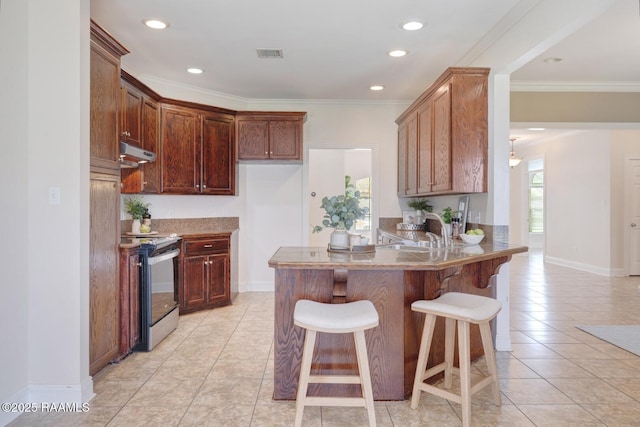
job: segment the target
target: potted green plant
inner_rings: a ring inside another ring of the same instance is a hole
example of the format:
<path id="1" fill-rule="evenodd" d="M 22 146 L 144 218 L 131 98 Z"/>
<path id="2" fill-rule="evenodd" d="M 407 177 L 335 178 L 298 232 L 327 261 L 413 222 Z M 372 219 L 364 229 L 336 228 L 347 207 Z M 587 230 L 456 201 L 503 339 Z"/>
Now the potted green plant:
<path id="1" fill-rule="evenodd" d="M 333 228 L 330 244 L 334 248 L 347 248 L 349 245 L 349 234 L 348 232 L 358 219 L 363 219 L 368 212 L 368 207 L 360 207 L 360 193 L 350 181 L 351 176 L 345 176 L 345 194 L 328 197 L 323 197 L 321 206 L 326 212 L 323 217 L 322 226 L 318 225 L 313 227 L 313 233 L 321 232 L 325 228 Z"/>
<path id="2" fill-rule="evenodd" d="M 429 203 L 428 199 L 424 198 L 420 198 L 416 199 L 411 199 L 407 204 L 407 206 L 413 209 L 422 211 L 427 212 L 432 212 L 433 208 L 433 206 L 429 204 Z"/>
<path id="3" fill-rule="evenodd" d="M 441 214 L 441 216 L 445 224 L 451 224 L 451 221 L 455 212 L 453 211 L 451 207 L 448 207 L 444 208 Z"/>
<path id="4" fill-rule="evenodd" d="M 125 212 L 131 216 L 133 220 L 132 225 L 132 233 L 139 234 L 141 233 L 141 222 L 144 216 L 149 214 L 149 209 L 150 203 L 144 203 L 142 197 L 138 195 L 134 195 L 129 197 L 124 200 L 125 208 Z"/>

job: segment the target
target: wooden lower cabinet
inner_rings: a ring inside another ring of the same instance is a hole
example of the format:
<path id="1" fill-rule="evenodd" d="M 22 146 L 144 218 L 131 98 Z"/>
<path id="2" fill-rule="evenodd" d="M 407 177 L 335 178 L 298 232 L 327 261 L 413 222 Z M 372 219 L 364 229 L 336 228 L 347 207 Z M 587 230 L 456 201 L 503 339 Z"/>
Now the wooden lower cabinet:
<path id="1" fill-rule="evenodd" d="M 132 248 L 122 248 L 120 251 L 120 346 L 119 357 L 121 358 L 130 353 L 132 349 L 140 340 L 140 274 L 139 247 Z"/>
<path id="2" fill-rule="evenodd" d="M 98 173 L 91 173 L 90 184 L 90 260 L 89 323 L 90 343 L 89 353 L 90 359 L 90 375 L 94 375 L 116 357 L 119 351 L 119 318 L 120 314 L 119 305 L 119 276 L 118 247 L 120 240 L 119 199 L 119 175 L 113 175 Z"/>
<path id="3" fill-rule="evenodd" d="M 203 236 L 196 238 L 183 238 L 180 267 L 180 281 L 179 304 L 181 314 L 209 308 L 227 305 L 231 303 L 230 256 L 230 234 Z"/>

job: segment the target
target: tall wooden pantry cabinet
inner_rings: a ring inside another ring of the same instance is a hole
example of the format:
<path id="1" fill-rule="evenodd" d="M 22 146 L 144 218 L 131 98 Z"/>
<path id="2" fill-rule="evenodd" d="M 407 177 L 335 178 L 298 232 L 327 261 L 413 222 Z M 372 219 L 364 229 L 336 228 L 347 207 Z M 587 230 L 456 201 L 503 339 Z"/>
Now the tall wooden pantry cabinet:
<path id="1" fill-rule="evenodd" d="M 129 52 L 92 20 L 90 38 L 90 304 L 89 310 L 90 356 L 90 374 L 93 375 L 117 356 L 119 348 L 119 266 L 120 214 L 119 198 L 120 194 L 119 134 L 120 108 L 120 57 Z"/>

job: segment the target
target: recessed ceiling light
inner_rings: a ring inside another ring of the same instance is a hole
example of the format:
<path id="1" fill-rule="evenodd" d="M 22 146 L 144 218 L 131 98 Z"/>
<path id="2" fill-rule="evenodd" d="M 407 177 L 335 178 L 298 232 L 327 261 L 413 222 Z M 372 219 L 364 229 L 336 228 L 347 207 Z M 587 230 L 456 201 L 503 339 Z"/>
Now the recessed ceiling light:
<path id="1" fill-rule="evenodd" d="M 393 50 L 389 52 L 389 56 L 396 57 L 400 57 L 405 56 L 408 52 L 404 50 Z"/>
<path id="2" fill-rule="evenodd" d="M 384 86 L 380 85 L 372 85 L 370 88 L 370 90 L 375 91 L 380 91 L 384 89 Z"/>
<path id="3" fill-rule="evenodd" d="M 154 29 L 166 29 L 169 25 L 166 23 L 162 21 L 155 19 L 150 19 L 146 20 L 143 20 L 143 23 L 148 27 Z"/>
<path id="4" fill-rule="evenodd" d="M 544 62 L 549 63 L 557 63 L 562 61 L 562 58 L 556 57 L 548 57 L 544 59 Z"/>
<path id="5" fill-rule="evenodd" d="M 202 74 L 204 70 L 203 70 L 199 68 L 188 68 L 187 71 L 188 72 L 192 74 Z"/>
<path id="6" fill-rule="evenodd" d="M 531 127 L 533 128 L 528 128 L 529 131 L 544 131 L 545 129 L 546 128 L 541 128 Z"/>
<path id="7" fill-rule="evenodd" d="M 416 21 L 412 21 L 404 23 L 400 26 L 405 30 L 410 31 L 412 31 L 418 30 L 424 27 L 423 23 Z"/>

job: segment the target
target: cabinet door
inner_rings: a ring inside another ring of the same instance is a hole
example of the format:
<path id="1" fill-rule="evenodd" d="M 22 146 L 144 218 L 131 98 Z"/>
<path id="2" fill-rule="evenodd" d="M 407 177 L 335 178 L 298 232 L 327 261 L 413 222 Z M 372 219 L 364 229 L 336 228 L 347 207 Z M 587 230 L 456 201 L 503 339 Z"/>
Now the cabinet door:
<path id="1" fill-rule="evenodd" d="M 139 283 L 140 266 L 137 252 L 136 255 L 129 257 L 129 321 L 129 348 L 133 348 L 140 340 L 140 281 Z"/>
<path id="2" fill-rule="evenodd" d="M 156 153 L 156 162 L 141 164 L 143 177 L 141 191 L 145 193 L 158 193 L 160 190 L 160 165 L 161 161 L 160 156 L 159 131 L 159 111 L 158 104 L 145 96 L 142 108 L 142 134 L 141 139 L 142 147 L 146 150 Z"/>
<path id="3" fill-rule="evenodd" d="M 163 108 L 161 114 L 161 137 L 162 151 L 161 155 L 162 193 L 169 193 L 192 194 L 200 193 L 200 131 L 199 116 L 192 111 L 173 108 Z"/>
<path id="4" fill-rule="evenodd" d="M 120 250 L 120 271 L 121 275 L 120 280 L 120 345 L 119 358 L 123 357 L 130 353 L 131 349 L 139 342 L 140 336 L 140 300 L 139 277 L 140 270 L 139 263 L 139 248 L 124 248 Z"/>
<path id="5" fill-rule="evenodd" d="M 141 146 L 141 122 L 143 99 L 142 93 L 125 82 L 122 82 L 121 96 L 122 98 L 122 125 L 120 131 L 120 135 L 121 139 L 131 143 L 139 147 Z"/>
<path id="6" fill-rule="evenodd" d="M 90 187 L 90 304 L 89 311 L 90 321 L 89 325 L 90 339 L 90 375 L 96 373 L 118 354 L 120 329 L 119 318 L 119 290 L 120 286 L 119 267 L 119 251 L 118 247 L 120 240 L 119 197 L 119 175 L 91 174 Z"/>
<path id="7" fill-rule="evenodd" d="M 301 120 L 269 120 L 269 158 L 276 160 L 301 160 L 301 140 L 300 136 L 301 130 Z"/>
<path id="8" fill-rule="evenodd" d="M 158 155 L 156 162 L 140 164 L 137 168 L 125 168 L 121 169 L 121 192 L 125 194 L 136 193 L 158 193 L 160 180 L 158 131 L 159 115 L 158 104 L 154 101 L 145 97 L 142 104 L 141 139 L 141 147 Z"/>
<path id="9" fill-rule="evenodd" d="M 450 190 L 452 182 L 451 175 L 451 167 L 452 163 L 451 154 L 451 93 L 450 84 L 446 84 L 439 89 L 435 96 L 433 103 L 434 112 L 433 113 L 433 169 L 434 167 L 432 191 L 436 192 Z"/>
<path id="10" fill-rule="evenodd" d="M 90 84 L 90 148 L 91 166 L 119 170 L 119 135 L 118 130 L 119 126 L 120 98 L 120 60 L 112 55 L 92 41 L 91 43 L 90 64 L 91 75 Z"/>
<path id="11" fill-rule="evenodd" d="M 432 125 L 433 117 L 433 110 L 431 101 L 426 101 L 418 110 L 417 114 L 418 128 L 417 151 L 417 194 L 424 194 L 432 192 L 433 172 L 432 163 L 433 159 L 432 155 L 433 143 L 433 129 Z"/>
<path id="12" fill-rule="evenodd" d="M 269 158 L 268 125 L 268 121 L 264 120 L 252 120 L 238 119 L 237 151 L 239 160 L 263 160 Z"/>
<path id="13" fill-rule="evenodd" d="M 204 305 L 207 301 L 207 286 L 206 284 L 208 264 L 208 257 L 204 256 L 191 256 L 183 258 L 183 267 L 184 271 L 183 275 L 182 294 L 180 297 L 180 307 L 182 312 L 187 312 L 196 307 Z"/>
<path id="14" fill-rule="evenodd" d="M 235 195 L 235 164 L 233 137 L 233 117 L 225 115 L 204 115 L 202 119 L 202 194 Z"/>
<path id="15" fill-rule="evenodd" d="M 230 284 L 229 271 L 230 267 L 229 256 L 228 254 L 218 254 L 209 256 L 208 261 L 208 275 L 208 302 L 212 304 L 228 302 L 230 299 Z"/>
<path id="16" fill-rule="evenodd" d="M 417 191 L 418 161 L 418 125 L 417 123 L 418 117 L 414 114 L 407 122 L 406 148 L 407 152 L 406 157 L 406 178 L 405 195 L 410 196 L 415 195 Z"/>
<path id="17" fill-rule="evenodd" d="M 398 157 L 397 162 L 398 166 L 397 169 L 398 173 L 397 180 L 397 191 L 399 196 L 405 196 L 407 187 L 407 122 L 405 121 L 398 125 Z"/>

